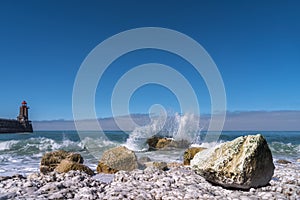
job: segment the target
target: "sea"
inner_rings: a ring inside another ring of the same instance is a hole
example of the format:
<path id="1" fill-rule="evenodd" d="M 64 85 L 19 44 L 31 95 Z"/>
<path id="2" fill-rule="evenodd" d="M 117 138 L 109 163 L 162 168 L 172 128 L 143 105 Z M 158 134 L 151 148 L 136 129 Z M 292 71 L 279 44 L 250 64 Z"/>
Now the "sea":
<path id="1" fill-rule="evenodd" d="M 113 147 L 123 145 L 135 151 L 138 158 L 147 156 L 154 161 L 182 162 L 183 158 L 184 149 L 174 149 L 154 151 L 148 151 L 145 142 L 145 138 L 133 138 L 134 132 L 114 131 L 106 131 L 102 132 L 92 131 L 79 132 L 75 131 L 37 131 L 30 133 L 0 134 L 0 176 L 10 176 L 16 174 L 26 175 L 39 171 L 40 160 L 45 153 L 57 150 L 65 150 L 80 153 L 84 159 L 84 164 L 95 170 L 102 153 L 106 150 Z M 272 152 L 274 159 L 283 159 L 300 164 L 296 161 L 300 158 L 300 131 L 264 131 L 260 132 L 254 131 L 223 131 L 219 138 L 218 143 L 230 141 L 240 136 L 252 134 L 261 134 L 265 137 Z M 201 145 L 201 141 L 205 138 L 207 132 L 201 130 L 198 134 L 197 145 Z"/>

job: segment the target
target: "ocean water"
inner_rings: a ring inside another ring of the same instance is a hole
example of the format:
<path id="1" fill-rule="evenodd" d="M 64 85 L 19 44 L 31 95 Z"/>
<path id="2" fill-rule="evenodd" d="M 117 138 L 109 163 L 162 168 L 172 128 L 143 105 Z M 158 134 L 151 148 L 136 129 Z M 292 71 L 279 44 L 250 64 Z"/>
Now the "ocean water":
<path id="1" fill-rule="evenodd" d="M 146 138 L 132 139 L 135 132 L 110 131 L 104 132 L 106 138 L 103 138 L 103 132 L 86 132 L 78 134 L 76 131 L 38 131 L 33 133 L 0 134 L 0 176 L 6 176 L 16 174 L 21 174 L 25 175 L 30 173 L 39 171 L 39 165 L 41 158 L 45 153 L 61 149 L 80 153 L 84 159 L 84 163 L 93 169 L 96 169 L 98 161 L 104 151 L 115 146 L 124 145 L 136 151 L 137 157 L 148 156 L 153 160 L 170 162 L 171 161 L 182 162 L 182 158 L 184 149 L 176 149 L 161 151 L 147 151 L 147 147 L 143 146 Z M 300 131 L 296 132 L 260 132 L 238 131 L 231 132 L 229 131 L 223 131 L 218 142 L 220 143 L 232 140 L 240 136 L 260 133 L 265 137 L 275 159 L 285 159 L 294 162 L 300 158 Z M 197 144 L 204 140 L 206 134 L 205 130 L 198 133 Z M 135 148 L 140 147 L 140 149 Z"/>

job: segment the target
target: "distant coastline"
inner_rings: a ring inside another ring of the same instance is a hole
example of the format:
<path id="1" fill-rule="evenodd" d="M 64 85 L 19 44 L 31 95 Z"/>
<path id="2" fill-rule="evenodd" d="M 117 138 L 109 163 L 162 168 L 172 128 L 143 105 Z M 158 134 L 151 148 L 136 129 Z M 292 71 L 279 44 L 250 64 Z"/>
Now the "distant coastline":
<path id="1" fill-rule="evenodd" d="M 223 131 L 292 131 L 300 131 L 300 111 L 245 111 L 241 112 L 228 112 L 226 118 Z M 42 121 L 33 121 L 33 128 L 38 131 L 65 130 L 76 130 L 75 125 L 73 120 L 46 120 Z M 130 118 L 131 117 L 134 122 L 141 126 L 148 124 L 150 121 L 148 114 L 134 114 L 130 116 L 122 116 L 117 117 L 124 127 L 126 127 L 126 131 L 130 131 L 134 130 L 135 126 L 131 121 Z M 102 118 L 98 119 L 100 125 L 103 130 L 108 131 L 116 131 L 120 130 L 112 117 L 107 118 Z M 207 130 L 209 123 L 210 115 L 206 114 L 207 115 L 201 115 L 200 122 L 200 126 L 204 128 L 202 130 Z M 93 127 L 91 124 L 91 120 L 82 120 L 86 124 L 87 130 L 98 130 L 97 127 Z"/>

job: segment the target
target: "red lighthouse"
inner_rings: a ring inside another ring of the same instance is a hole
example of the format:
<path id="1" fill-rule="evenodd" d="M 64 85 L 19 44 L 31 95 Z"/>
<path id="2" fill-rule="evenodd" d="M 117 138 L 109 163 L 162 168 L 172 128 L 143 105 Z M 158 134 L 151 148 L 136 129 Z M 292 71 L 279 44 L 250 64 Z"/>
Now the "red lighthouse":
<path id="1" fill-rule="evenodd" d="M 19 122 L 27 122 L 28 120 L 28 111 L 29 107 L 27 106 L 27 102 L 25 101 L 23 101 L 21 106 L 20 107 L 19 116 L 17 118 Z"/>

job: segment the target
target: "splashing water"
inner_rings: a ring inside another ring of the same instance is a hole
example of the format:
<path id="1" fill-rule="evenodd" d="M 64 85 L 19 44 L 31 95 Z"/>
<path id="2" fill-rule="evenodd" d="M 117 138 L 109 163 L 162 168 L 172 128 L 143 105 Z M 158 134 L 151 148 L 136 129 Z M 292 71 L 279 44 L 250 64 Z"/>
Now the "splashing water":
<path id="1" fill-rule="evenodd" d="M 153 136 L 158 136 L 171 138 L 177 141 L 186 140 L 191 143 L 196 143 L 200 142 L 199 139 L 199 135 L 201 130 L 199 124 L 199 117 L 197 117 L 193 114 L 188 114 L 181 115 L 176 112 L 174 116 L 159 116 L 151 119 L 150 124 L 141 127 L 137 127 L 130 135 L 126 142 L 125 146 L 130 149 L 134 151 L 147 151 L 149 147 L 147 143 L 147 139 Z"/>

